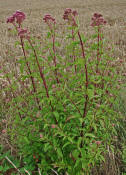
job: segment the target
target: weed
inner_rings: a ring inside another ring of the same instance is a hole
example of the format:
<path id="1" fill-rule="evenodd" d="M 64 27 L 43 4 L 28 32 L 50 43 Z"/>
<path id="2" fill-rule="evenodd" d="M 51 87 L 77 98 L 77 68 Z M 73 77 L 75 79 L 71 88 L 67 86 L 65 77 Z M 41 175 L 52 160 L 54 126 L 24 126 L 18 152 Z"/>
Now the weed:
<path id="1" fill-rule="evenodd" d="M 66 9 L 63 14 L 63 18 L 66 22 L 64 26 L 68 32 L 62 34 L 64 39 L 63 46 L 60 42 L 60 37 L 58 31 L 58 25 L 55 19 L 50 15 L 45 15 L 43 19 L 49 28 L 49 33 L 47 30 L 47 35 L 42 41 L 41 37 L 35 38 L 27 29 L 23 27 L 23 22 L 26 17 L 23 12 L 18 11 L 6 20 L 8 23 L 12 23 L 17 38 L 16 47 L 21 48 L 23 55 L 17 61 L 18 75 L 12 71 L 5 73 L 4 68 L 2 70 L 8 84 L 3 90 L 6 98 L 9 92 L 8 107 L 8 111 L 10 118 L 8 129 L 8 133 L 11 137 L 11 141 L 16 145 L 22 158 L 22 162 L 25 162 L 27 170 L 31 173 L 41 171 L 43 175 L 55 173 L 64 174 L 66 173 L 72 175 L 90 174 L 93 168 L 105 162 L 105 155 L 109 152 L 114 153 L 113 139 L 117 134 L 115 127 L 119 116 L 118 111 L 114 110 L 113 106 L 116 100 L 118 94 L 117 67 L 113 65 L 114 59 L 107 50 L 107 44 L 103 34 L 103 27 L 106 23 L 101 14 L 95 13 L 93 16 L 91 25 L 94 29 L 95 33 L 88 38 L 80 32 L 77 12 L 70 9 Z M 59 51 L 63 48 L 62 53 Z"/>

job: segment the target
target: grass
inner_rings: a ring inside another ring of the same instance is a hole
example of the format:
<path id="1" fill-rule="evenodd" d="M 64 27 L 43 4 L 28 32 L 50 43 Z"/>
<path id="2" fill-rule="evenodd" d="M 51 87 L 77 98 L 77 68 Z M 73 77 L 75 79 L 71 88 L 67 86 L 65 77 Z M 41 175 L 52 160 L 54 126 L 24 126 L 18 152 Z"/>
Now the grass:
<path id="1" fill-rule="evenodd" d="M 119 13 L 119 7 L 123 12 L 124 2 L 119 3 L 118 1 L 110 2 L 106 2 L 100 1 L 97 5 L 98 10 L 104 12 L 105 5 L 113 4 L 113 9 L 118 15 L 117 19 L 113 15 L 107 16 L 112 13 L 107 11 L 106 17 L 108 23 L 104 28 L 104 37 L 107 38 L 103 57 L 112 59 L 110 65 L 103 59 L 100 65 L 100 55 L 103 48 L 98 39 L 99 44 L 95 46 L 92 41 L 97 37 L 93 35 L 93 29 L 89 27 L 90 17 L 89 16 L 91 8 L 96 10 L 96 2 L 94 0 L 91 4 L 88 0 L 85 4 L 88 13 L 82 14 L 83 5 L 79 7 L 75 2 L 71 5 L 80 11 L 79 19 L 81 27 L 78 33 L 79 44 L 77 39 L 77 35 L 73 36 L 72 43 L 69 45 L 70 37 L 67 43 L 61 33 L 64 31 L 66 34 L 70 30 L 64 30 L 61 24 L 61 12 L 52 8 L 60 5 L 55 2 L 49 6 L 48 13 L 50 11 L 56 15 L 60 24 L 58 29 L 56 28 L 60 43 L 55 41 L 55 33 L 49 33 L 45 39 L 47 28 L 44 23 L 39 23 L 42 19 L 41 15 L 37 16 L 40 12 L 39 8 L 38 1 L 32 3 L 27 1 L 23 8 L 28 5 L 30 8 L 28 13 L 29 15 L 26 19 L 24 25 L 29 27 L 33 37 L 25 43 L 21 38 L 21 46 L 18 41 L 14 47 L 13 43 L 17 40 L 16 31 L 12 30 L 12 26 L 3 30 L 5 24 L 3 21 L 1 31 L 5 34 L 2 40 L 1 69 L 1 88 L 5 91 L 1 91 L 1 116 L 2 122 L 1 126 L 2 136 L 2 142 L 4 146 L 9 147 L 13 153 L 6 153 L 6 150 L 2 151 L 1 163 L 4 164 L 4 171 L 9 173 L 8 163 L 19 172 L 18 166 L 22 161 L 24 168 L 21 173 L 27 173 L 33 169 L 35 173 L 45 172 L 48 173 L 53 166 L 52 173 L 59 172 L 65 173 L 65 169 L 69 173 L 80 175 L 82 172 L 96 174 L 119 174 L 125 172 L 125 123 L 125 96 L 125 85 L 123 85 L 125 81 L 125 42 L 123 38 L 125 35 L 124 31 L 125 27 L 125 20 L 121 17 L 123 13 Z M 116 73 L 119 77 L 114 76 L 111 81 L 108 74 L 104 75 L 106 82 L 111 88 L 102 92 L 108 99 L 103 98 L 99 99 L 96 95 L 101 91 L 100 86 L 104 87 L 104 83 L 100 84 L 98 83 L 94 84 L 94 90 L 92 89 L 93 75 L 96 72 L 96 82 L 104 81 L 98 75 L 102 70 L 104 64 L 108 64 L 107 70 L 116 69 Z M 48 159 L 51 156 L 52 163 L 56 157 L 53 153 L 57 151 L 57 160 L 62 162 L 60 157 L 65 156 L 66 161 L 64 165 L 51 165 Z M 89 160 L 90 163 L 83 163 L 85 158 L 82 159 L 83 155 L 81 150 L 85 144 L 87 142 L 85 150 L 91 152 Z M 49 154 L 44 157 L 41 155 L 40 146 L 43 142 L 43 137 L 46 142 L 44 152 L 48 149 Z M 48 64 L 43 64 L 38 56 L 41 52 L 41 48 L 43 51 L 44 58 L 48 57 Z M 88 53 L 92 58 L 96 56 L 97 63 L 90 59 L 88 63 L 82 61 L 79 57 L 83 56 L 84 59 L 88 59 Z M 73 120 L 76 124 L 80 129 L 79 133 L 76 129 L 65 129 L 65 125 L 74 126 Z M 113 101 L 114 94 L 117 95 L 119 86 L 123 87 L 117 101 Z M 17 157 L 19 155 L 18 150 L 21 152 L 21 162 L 19 162 L 19 157 L 13 162 L 14 149 Z M 60 135 L 60 136 L 52 138 L 47 134 L 50 130 L 50 126 L 55 135 Z M 102 112 L 104 120 L 100 117 L 99 113 L 103 106 L 100 106 L 101 100 L 105 106 Z M 41 131 L 42 127 L 40 123 L 41 119 L 44 123 L 44 127 L 45 131 L 44 136 Z M 62 156 L 62 150 L 68 151 L 73 150 L 73 155 L 65 153 Z M 71 66 L 71 61 L 66 59 L 67 57 L 71 58 L 71 53 L 75 63 Z M 62 125 L 65 122 L 59 119 L 63 114 L 65 120 L 70 122 Z M 38 144 L 31 148 L 30 143 L 33 140 Z M 69 166 L 65 168 L 68 157 L 71 158 Z M 75 135 L 72 141 L 68 138 L 70 133 Z M 20 84 L 22 78 L 27 80 L 25 85 Z M 96 133 L 97 125 L 104 128 Z M 85 88 L 84 103 L 82 100 L 83 88 Z M 27 74 L 22 73 L 28 70 L 30 77 L 26 79 Z M 75 89 L 79 90 L 78 83 L 80 84 L 81 91 L 78 94 Z M 90 104 L 95 105 L 97 109 L 89 108 Z M 36 140 L 35 135 L 38 135 L 40 132 L 40 140 Z M 94 116 L 93 123 L 90 117 L 91 111 Z M 87 38 L 88 36 L 88 43 L 82 35 L 82 31 Z M 38 119 L 31 121 L 31 119 L 35 114 Z M 84 77 L 81 75 L 83 71 L 81 64 L 84 65 Z M 40 79 L 42 79 L 44 90 L 40 85 Z M 40 162 L 41 158 L 45 163 L 45 168 Z M 115 108 L 120 117 L 114 113 L 113 107 Z M 60 141 L 60 137 L 66 138 L 65 142 Z M 89 141 L 88 137 L 91 137 L 91 146 L 88 145 Z M 51 147 L 52 142 L 56 146 L 55 150 Z M 67 73 L 62 72 L 63 64 Z M 12 9 L 16 8 L 16 3 L 12 4 Z M 74 34 L 76 27 L 70 29 Z M 59 59 L 63 58 L 66 63 L 66 65 Z M 42 3 L 43 7 L 47 7 L 47 3 Z M 53 115 L 53 119 L 47 120 L 47 115 L 49 118 Z M 80 117 L 80 126 L 76 119 Z M 107 119 L 106 112 L 108 116 L 111 116 L 111 120 Z M 70 148 L 63 148 L 72 143 Z M 51 57 L 48 55 L 47 48 L 49 49 Z M 60 9 L 65 6 L 61 2 Z M 24 122 L 28 126 L 25 131 Z M 28 137 L 28 133 L 36 134 Z M 78 161 L 81 161 L 82 167 L 79 166 Z M 25 58 L 25 62 L 21 62 L 23 57 Z M 30 79 L 32 83 L 29 90 Z M 18 8 L 23 4 L 18 3 Z M 6 15 L 9 11 L 5 8 Z M 46 68 L 41 71 L 41 66 Z M 74 171 L 69 167 L 74 166 Z M 61 40 L 63 44 L 59 48 Z M 44 112 L 40 112 L 43 106 Z M 40 118 L 44 115 L 44 121 Z M 51 141 L 49 146 L 47 139 Z M 16 144 L 11 144 L 10 140 L 14 142 Z M 60 148 L 58 142 L 62 142 Z M 93 71 L 89 64 L 94 67 Z M 79 147 L 75 148 L 76 142 Z M 36 28 L 33 27 L 39 22 Z M 69 89 L 70 97 L 68 91 L 65 86 Z M 85 23 L 81 20 L 85 18 Z M 23 56 L 22 55 L 21 48 L 23 49 Z M 114 48 L 113 52 L 108 52 Z M 29 54 L 29 58 L 24 56 Z M 34 132 L 30 127 L 34 127 Z M 74 76 L 76 80 L 76 85 L 75 85 Z M 116 128 L 114 125 L 117 120 Z M 5 5 L 2 1 L 2 7 Z M 64 97 L 60 98 L 63 93 Z M 99 117 L 98 121 L 95 116 Z M 85 135 L 86 139 L 82 140 Z M 23 161 L 27 162 L 26 166 Z M 64 76 L 64 80 L 60 77 Z M 116 78 L 117 82 L 113 82 Z M 75 93 L 73 97 L 72 91 Z M 38 92 L 42 92 L 39 96 Z M 72 109 L 69 108 L 70 103 Z M 23 116 L 27 116 L 25 120 Z M 91 170 L 90 166 L 94 166 Z M 34 7 L 35 10 L 30 10 Z M 60 69 L 60 74 L 57 73 Z M 35 73 L 32 75 L 32 70 Z M 78 82 L 79 78 L 82 81 Z M 81 102 L 77 103 L 78 99 Z M 46 108 L 50 109 L 47 112 Z M 49 62 L 51 58 L 53 61 Z M 10 138 L 8 140 L 8 133 Z M 51 66 L 54 65 L 55 69 Z M 24 68 L 24 64 L 27 66 Z M 85 85 L 83 86 L 83 80 Z M 11 87 L 9 84 L 11 81 Z M 100 122 L 100 125 L 96 122 Z M 32 151 L 28 153 L 30 149 Z M 31 165 L 29 161 L 32 161 Z M 117 89 L 114 88 L 116 85 Z M 46 92 L 44 96 L 44 91 Z M 80 137 L 78 138 L 80 132 Z M 93 149 L 95 150 L 95 155 Z"/>

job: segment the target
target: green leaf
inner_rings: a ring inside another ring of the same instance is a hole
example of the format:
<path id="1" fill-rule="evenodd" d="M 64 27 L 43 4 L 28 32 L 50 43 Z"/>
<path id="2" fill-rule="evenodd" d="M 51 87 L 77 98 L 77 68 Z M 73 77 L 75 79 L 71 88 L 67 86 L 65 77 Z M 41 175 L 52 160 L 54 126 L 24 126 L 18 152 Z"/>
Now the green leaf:
<path id="1" fill-rule="evenodd" d="M 0 166 L 0 171 L 1 171 L 5 168 L 3 166 Z"/>
<path id="2" fill-rule="evenodd" d="M 94 90 L 90 89 L 87 90 L 87 91 L 89 99 L 95 98 L 94 97 Z"/>
<path id="3" fill-rule="evenodd" d="M 49 143 L 45 143 L 44 146 L 44 150 L 45 152 L 49 149 L 50 145 Z"/>
<path id="4" fill-rule="evenodd" d="M 73 151 L 72 154 L 75 159 L 78 159 L 79 153 L 80 155 L 79 149 L 78 151 L 77 149 Z"/>
<path id="5" fill-rule="evenodd" d="M 61 157 L 62 159 L 63 155 L 62 152 L 60 148 L 59 149 L 58 147 L 57 152 L 60 158 Z"/>
<path id="6" fill-rule="evenodd" d="M 69 145 L 71 145 L 71 143 L 70 142 L 66 142 L 63 146 L 62 148 L 64 148 Z"/>
<path id="7" fill-rule="evenodd" d="M 78 167 L 80 164 L 81 160 L 78 158 L 76 161 L 74 168 Z"/>
<path id="8" fill-rule="evenodd" d="M 104 162 L 105 162 L 105 159 L 103 155 L 100 155 L 100 159 Z"/>
<path id="9" fill-rule="evenodd" d="M 57 120 L 59 120 L 59 113 L 56 111 L 54 112 L 53 113 Z"/>
<path id="10" fill-rule="evenodd" d="M 51 32 L 47 32 L 47 38 L 51 38 Z"/>
<path id="11" fill-rule="evenodd" d="M 95 138 L 96 136 L 94 134 L 90 133 L 86 133 L 85 136 L 86 137 L 91 137 Z"/>
<path id="12" fill-rule="evenodd" d="M 3 168 L 3 172 L 5 172 L 11 168 L 7 165 Z"/>
<path id="13" fill-rule="evenodd" d="M 28 144 L 30 143 L 27 137 L 24 137 L 25 142 Z"/>

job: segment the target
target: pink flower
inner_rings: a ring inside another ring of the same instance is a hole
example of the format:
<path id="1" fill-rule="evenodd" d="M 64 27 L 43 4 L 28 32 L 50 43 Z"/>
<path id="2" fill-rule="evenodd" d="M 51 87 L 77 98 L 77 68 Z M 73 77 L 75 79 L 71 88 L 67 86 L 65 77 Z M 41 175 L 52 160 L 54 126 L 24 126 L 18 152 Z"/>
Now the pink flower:
<path id="1" fill-rule="evenodd" d="M 126 73 L 121 74 L 124 76 L 126 76 Z"/>
<path id="2" fill-rule="evenodd" d="M 29 38 L 29 34 L 27 30 L 28 29 L 24 29 L 18 28 L 18 36 L 20 36 L 20 38 Z"/>
<path id="3" fill-rule="evenodd" d="M 52 123 L 51 128 L 56 128 L 56 126 L 57 125 L 53 124 Z"/>
<path id="4" fill-rule="evenodd" d="M 15 17 L 13 16 L 11 16 L 7 18 L 7 23 L 13 23 L 15 21 Z"/>
<path id="5" fill-rule="evenodd" d="M 66 9 L 65 10 L 63 15 L 63 19 L 68 21 L 70 25 L 71 24 L 73 26 L 77 26 L 76 19 L 75 21 L 75 16 L 79 15 L 78 14 L 76 10 L 72 11 L 72 9 L 68 8 Z"/>
<path id="6" fill-rule="evenodd" d="M 98 18 L 102 17 L 102 15 L 97 13 L 94 13 L 94 17 L 97 18 Z"/>
<path id="7" fill-rule="evenodd" d="M 18 25 L 20 26 L 22 22 L 23 22 L 26 17 L 24 13 L 18 10 L 19 11 L 17 11 L 11 16 L 7 18 L 7 23 L 14 23 L 15 21 L 16 18 L 16 23 L 20 24 Z"/>
<path id="8" fill-rule="evenodd" d="M 54 83 L 52 86 L 52 89 L 55 89 L 56 87 L 56 85 Z"/>
<path id="9" fill-rule="evenodd" d="M 79 15 L 78 14 L 76 10 L 75 10 L 71 13 L 75 16 Z"/>
<path id="10" fill-rule="evenodd" d="M 92 21 L 91 26 L 99 26 L 105 24 L 106 24 L 106 22 L 102 16 L 101 14 L 95 13 L 94 14 L 92 18 Z"/>
<path id="11" fill-rule="evenodd" d="M 9 31 L 11 31 L 13 29 L 9 27 L 8 30 Z"/>
<path id="12" fill-rule="evenodd" d="M 103 142 L 99 141 L 94 142 L 98 145 L 99 145 Z"/>
<path id="13" fill-rule="evenodd" d="M 65 13 L 72 13 L 72 9 L 70 8 L 66 8 L 64 12 Z"/>
<path id="14" fill-rule="evenodd" d="M 19 11 L 16 11 L 13 15 L 14 18 L 16 18 L 16 22 L 20 25 L 24 20 L 26 17 L 24 13 L 18 10 Z"/>
<path id="15" fill-rule="evenodd" d="M 43 134 L 40 134 L 40 138 L 43 138 Z"/>
<path id="16" fill-rule="evenodd" d="M 53 18 L 50 14 L 46 14 L 43 19 L 45 22 L 50 22 L 48 21 L 55 23 L 55 18 Z"/>
<path id="17" fill-rule="evenodd" d="M 52 25 L 56 24 L 55 19 L 56 18 L 53 18 L 50 14 L 46 14 L 43 19 L 45 22 L 45 24 L 46 22 L 49 27 L 51 31 L 52 29 L 53 31 L 53 27 L 55 27 Z"/>
<path id="18" fill-rule="evenodd" d="M 113 97 L 113 94 L 110 93 L 109 96 L 112 97 Z"/>
<path id="19" fill-rule="evenodd" d="M 63 19 L 65 20 L 69 20 L 70 15 L 72 15 L 72 9 L 68 8 L 66 8 L 64 12 Z"/>
<path id="20" fill-rule="evenodd" d="M 96 104 L 96 107 L 99 108 L 100 106 L 100 104 Z"/>
<path id="21" fill-rule="evenodd" d="M 2 130 L 2 133 L 5 134 L 6 133 L 6 129 Z"/>
<path id="22" fill-rule="evenodd" d="M 6 123 L 7 121 L 8 120 L 2 119 L 2 123 Z"/>

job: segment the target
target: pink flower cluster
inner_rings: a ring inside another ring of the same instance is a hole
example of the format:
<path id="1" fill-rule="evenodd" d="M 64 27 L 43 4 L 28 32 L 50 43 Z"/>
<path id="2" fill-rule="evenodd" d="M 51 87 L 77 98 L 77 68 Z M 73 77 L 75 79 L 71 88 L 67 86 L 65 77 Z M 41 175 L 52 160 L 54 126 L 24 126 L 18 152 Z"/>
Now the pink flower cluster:
<path id="1" fill-rule="evenodd" d="M 71 26 L 77 26 L 75 19 L 75 16 L 79 15 L 78 14 L 76 10 L 71 11 L 73 10 L 69 8 L 68 8 L 66 9 L 65 10 L 63 15 L 63 19 L 66 20 L 71 24 L 73 25 Z"/>
<path id="2" fill-rule="evenodd" d="M 50 30 L 53 30 L 53 28 L 56 23 L 55 18 L 53 18 L 50 14 L 46 14 L 43 19 L 46 24 L 47 22 L 48 27 L 49 25 Z"/>
<path id="3" fill-rule="evenodd" d="M 19 24 L 19 27 L 23 21 L 24 21 L 26 17 L 24 13 L 18 10 L 13 14 L 13 15 L 7 18 L 7 23 L 14 23 L 16 21 L 17 24 Z"/>
<path id="4" fill-rule="evenodd" d="M 99 145 L 103 142 L 99 141 L 94 142 L 98 145 Z"/>
<path id="5" fill-rule="evenodd" d="M 17 31 L 18 29 L 18 36 L 21 38 L 27 38 L 27 40 L 30 36 L 29 37 L 30 32 L 29 34 L 27 29 L 18 28 Z"/>
<path id="6" fill-rule="evenodd" d="M 93 26 L 98 26 L 106 24 L 106 22 L 101 14 L 95 13 L 94 14 L 92 18 L 92 21 L 91 26 L 92 26 L 95 27 Z"/>
<path id="7" fill-rule="evenodd" d="M 53 18 L 50 14 L 46 14 L 43 19 L 46 23 L 50 21 L 51 22 L 55 23 L 55 18 Z"/>
<path id="8" fill-rule="evenodd" d="M 24 13 L 18 10 L 13 14 L 13 15 L 7 18 L 7 23 L 12 23 L 16 29 L 18 33 L 18 36 L 21 38 L 27 38 L 28 39 L 30 37 L 28 32 L 27 29 L 22 29 L 21 26 L 22 22 L 24 21 L 26 17 Z M 16 22 L 18 25 L 18 26 L 14 23 Z"/>
<path id="9" fill-rule="evenodd" d="M 7 23 L 14 23 L 15 19 L 15 17 L 13 16 L 11 16 L 7 18 Z"/>
<path id="10" fill-rule="evenodd" d="M 51 128 L 53 128 L 53 129 L 57 127 L 57 125 L 53 124 L 52 123 Z"/>

